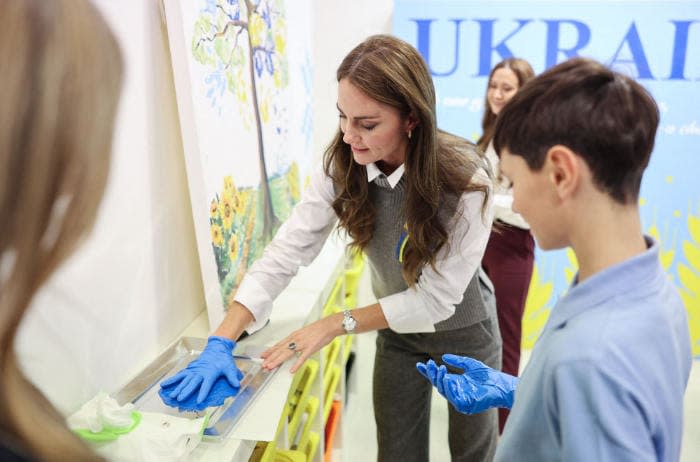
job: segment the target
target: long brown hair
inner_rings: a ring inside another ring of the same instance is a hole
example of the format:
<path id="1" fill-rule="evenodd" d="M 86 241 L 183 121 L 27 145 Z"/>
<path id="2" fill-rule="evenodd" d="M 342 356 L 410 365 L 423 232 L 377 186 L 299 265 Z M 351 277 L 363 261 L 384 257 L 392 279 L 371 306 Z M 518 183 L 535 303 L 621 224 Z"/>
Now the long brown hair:
<path id="1" fill-rule="evenodd" d="M 495 124 L 496 120 L 496 115 L 491 109 L 488 99 L 488 89 L 493 76 L 496 71 L 503 68 L 512 70 L 516 76 L 518 83 L 518 91 L 528 81 L 534 77 L 534 72 L 530 64 L 524 59 L 511 57 L 503 60 L 494 66 L 489 75 L 487 82 L 487 87 L 486 94 L 484 98 L 484 111 L 482 119 L 482 135 L 476 143 L 484 152 L 491 141 L 494 135 Z"/>
<path id="2" fill-rule="evenodd" d="M 397 38 L 387 35 L 376 35 L 368 38 L 351 51 L 344 59 L 337 71 L 337 80 L 346 79 L 365 94 L 379 102 L 397 108 L 402 116 L 413 118 L 418 122 L 409 139 L 405 160 L 406 198 L 403 210 L 410 238 L 404 254 L 402 271 L 404 279 L 409 286 L 413 287 L 424 265 L 429 264 L 434 267 L 436 253 L 447 243 L 448 233 L 440 210 L 466 192 L 479 191 L 484 194 L 484 208 L 488 199 L 488 186 L 472 181 L 474 174 L 481 165 L 481 160 L 473 144 L 463 139 L 439 130 L 436 125 L 435 94 L 433 83 L 424 60 L 413 46 Z M 355 247 L 363 250 L 371 240 L 376 211 L 369 198 L 366 167 L 354 162 L 350 146 L 343 142 L 343 133 L 339 129 L 324 154 L 324 171 L 333 179 L 336 191 L 333 207 L 339 218 L 340 226 L 346 229 Z"/>
<path id="3" fill-rule="evenodd" d="M 91 229 L 107 180 L 114 119 L 122 80 L 122 58 L 117 42 L 102 17 L 88 0 L 5 0 L 0 3 L 0 173 L 0 397 L 0 430 L 34 458 L 49 461 L 101 460 L 65 426 L 64 418 L 23 374 L 17 360 L 14 342 L 19 325 L 36 291 Z"/>

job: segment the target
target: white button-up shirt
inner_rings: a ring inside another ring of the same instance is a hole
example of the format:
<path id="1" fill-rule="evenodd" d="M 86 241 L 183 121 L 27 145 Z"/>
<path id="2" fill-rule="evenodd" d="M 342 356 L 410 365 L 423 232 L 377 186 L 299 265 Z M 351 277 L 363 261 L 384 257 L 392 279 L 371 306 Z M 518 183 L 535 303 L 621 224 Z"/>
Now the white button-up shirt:
<path id="1" fill-rule="evenodd" d="M 500 161 L 492 142 L 490 142 L 485 153 L 485 154 L 492 166 L 494 174 L 496 178 L 494 188 L 494 218 L 510 225 L 523 229 L 529 230 L 530 226 L 521 215 L 512 210 L 513 197 L 512 192 L 512 188 L 509 181 L 500 177 L 499 172 Z"/>
<path id="2" fill-rule="evenodd" d="M 382 298 L 378 301 L 391 329 L 399 333 L 418 332 L 435 332 L 434 325 L 454 315 L 456 305 L 460 303 L 467 286 L 480 265 L 489 236 L 493 214 L 491 202 L 487 206 L 486 211 L 482 214 L 483 195 L 479 191 L 462 194 L 455 214 L 448 225 L 448 242 L 437 252 L 435 270 L 429 265 L 425 266 L 415 287 Z M 287 220 L 281 226 L 274 238 L 266 248 L 262 257 L 251 266 L 236 292 L 235 299 L 250 310 L 255 319 L 246 329 L 251 334 L 262 327 L 270 315 L 273 301 L 297 272 L 299 267 L 309 265 L 320 251 L 326 239 L 337 223 L 337 217 L 331 206 L 335 196 L 332 180 L 319 168 L 312 175 L 309 186 Z M 405 172 L 402 165 L 386 178 L 393 189 Z M 375 164 L 368 164 L 367 169 L 369 183 L 383 174 Z M 484 171 L 480 171 L 476 180 L 484 184 L 491 184 Z"/>

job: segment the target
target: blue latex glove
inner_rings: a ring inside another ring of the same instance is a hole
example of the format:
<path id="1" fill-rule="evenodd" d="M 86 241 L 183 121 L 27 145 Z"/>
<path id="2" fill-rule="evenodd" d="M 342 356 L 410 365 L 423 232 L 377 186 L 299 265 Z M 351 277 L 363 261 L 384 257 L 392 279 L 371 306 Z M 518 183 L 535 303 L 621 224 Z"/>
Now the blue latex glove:
<path id="1" fill-rule="evenodd" d="M 240 386 L 240 379 L 244 376 L 238 369 L 233 358 L 232 353 L 236 343 L 230 339 L 218 336 L 209 336 L 207 345 L 198 358 L 190 363 L 186 368 L 170 378 L 163 381 L 160 385 L 162 389 L 168 389 L 175 386 L 169 393 L 169 397 L 179 402 L 183 402 L 198 389 L 199 391 L 196 401 L 197 406 L 204 402 L 219 377 L 225 377 L 231 387 L 238 390 Z"/>
<path id="2" fill-rule="evenodd" d="M 444 376 L 447 374 L 447 370 L 445 366 L 439 366 L 431 359 L 424 364 L 419 362 L 416 366 L 419 372 L 431 382 L 441 395 L 445 396 L 444 392 L 443 381 Z"/>
<path id="3" fill-rule="evenodd" d="M 518 378 L 490 368 L 481 362 L 471 358 L 447 354 L 442 359 L 447 364 L 465 371 L 461 374 L 449 374 L 445 366 L 438 366 L 430 359 L 427 364 L 418 363 L 417 368 L 458 411 L 467 414 L 479 413 L 494 407 L 507 408 L 512 408 Z"/>
<path id="4" fill-rule="evenodd" d="M 176 408 L 181 412 L 188 411 L 200 412 L 209 407 L 222 405 L 228 397 L 239 395 L 240 387 L 233 387 L 225 376 L 218 376 L 206 398 L 200 403 L 196 403 L 197 394 L 193 393 L 187 398 L 181 401 L 170 397 L 170 396 L 177 384 L 161 387 L 159 393 L 162 401 L 167 405 Z"/>

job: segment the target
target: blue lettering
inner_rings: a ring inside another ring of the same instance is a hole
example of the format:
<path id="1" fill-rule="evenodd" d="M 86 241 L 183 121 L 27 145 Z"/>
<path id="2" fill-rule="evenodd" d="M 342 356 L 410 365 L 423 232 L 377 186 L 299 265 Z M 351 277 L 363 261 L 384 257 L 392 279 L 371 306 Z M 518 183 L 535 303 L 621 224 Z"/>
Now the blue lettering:
<path id="1" fill-rule="evenodd" d="M 654 79 L 648 64 L 635 23 L 633 21 L 630 28 L 611 59 L 610 63 L 610 67 L 614 67 L 615 64 L 620 63 L 633 63 L 637 70 L 637 74 L 636 78 L 643 79 Z M 628 44 L 632 57 L 632 61 L 617 58 L 626 42 Z"/>
<path id="2" fill-rule="evenodd" d="M 557 64 L 558 54 L 563 53 L 566 59 L 573 57 L 578 55 L 578 51 L 583 48 L 589 43 L 591 35 L 589 27 L 585 24 L 579 21 L 573 20 L 544 20 L 547 26 L 545 69 Z M 573 47 L 566 49 L 559 47 L 560 31 L 560 26 L 565 23 L 573 25 L 576 29 L 577 33 L 577 39 L 576 43 Z"/>
<path id="3" fill-rule="evenodd" d="M 590 25 L 583 21 L 574 19 L 515 19 L 515 26 L 510 29 L 503 38 L 495 39 L 496 22 L 504 22 L 497 19 L 473 19 L 479 27 L 478 62 L 478 69 L 474 77 L 488 76 L 493 66 L 494 61 L 514 56 L 509 43 L 525 26 L 534 21 L 543 21 L 546 27 L 544 66 L 548 68 L 563 60 L 578 56 L 589 46 L 592 36 Z M 472 19 L 462 18 L 448 19 L 454 29 L 446 41 L 441 37 L 438 43 L 432 44 L 434 30 L 431 25 L 440 19 L 411 19 L 416 25 L 417 34 L 416 47 L 425 60 L 432 75 L 442 77 L 453 75 L 460 65 L 461 29 L 463 24 Z M 631 72 L 636 79 L 655 79 L 650 66 L 636 23 L 632 21 L 608 63 L 611 68 L 621 67 L 632 68 Z M 689 43 L 690 27 L 700 20 L 687 20 L 670 20 L 674 28 L 674 35 L 671 53 L 670 72 L 666 80 L 689 81 L 685 74 Z M 434 69 L 435 56 L 431 56 L 431 45 L 439 45 L 438 57 L 444 56 L 446 60 L 440 60 L 438 65 L 444 69 Z M 562 41 L 568 45 L 562 47 Z"/>
<path id="4" fill-rule="evenodd" d="M 505 43 L 524 27 L 524 26 L 533 21 L 530 19 L 524 19 L 516 20 L 519 26 L 498 43 L 493 46 L 493 26 L 496 21 L 495 19 L 488 19 L 486 20 L 476 20 L 480 26 L 480 40 L 479 63 L 479 70 L 477 76 L 488 76 L 492 67 L 492 63 L 491 58 L 494 51 L 498 52 L 502 60 L 514 55 Z"/>
<path id="5" fill-rule="evenodd" d="M 673 45 L 671 69 L 671 73 L 667 80 L 687 80 L 684 76 L 685 63 L 687 54 L 688 36 L 690 25 L 699 21 L 672 21 L 675 27 L 674 41 Z"/>
<path id="6" fill-rule="evenodd" d="M 459 63 L 460 24 L 464 19 L 454 19 L 450 20 L 454 23 L 455 32 L 454 47 L 454 61 L 452 66 L 447 72 L 439 72 L 434 70 L 430 63 L 430 37 L 431 23 L 436 20 L 432 19 L 413 19 L 417 25 L 417 48 L 419 52 L 423 57 L 432 75 L 439 76 L 448 76 L 454 73 Z"/>

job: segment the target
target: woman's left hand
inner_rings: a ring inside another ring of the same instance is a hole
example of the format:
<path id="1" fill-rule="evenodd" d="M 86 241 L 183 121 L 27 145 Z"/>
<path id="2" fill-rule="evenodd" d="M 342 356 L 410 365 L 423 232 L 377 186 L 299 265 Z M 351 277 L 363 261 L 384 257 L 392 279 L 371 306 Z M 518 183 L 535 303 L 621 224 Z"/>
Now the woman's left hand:
<path id="1" fill-rule="evenodd" d="M 321 319 L 300 329 L 293 332 L 273 346 L 263 352 L 261 356 L 264 360 L 262 367 L 269 370 L 274 369 L 292 357 L 296 356 L 297 360 L 290 370 L 293 374 L 303 364 L 305 360 L 330 342 L 338 335 L 342 334 L 342 318 L 336 314 Z"/>

